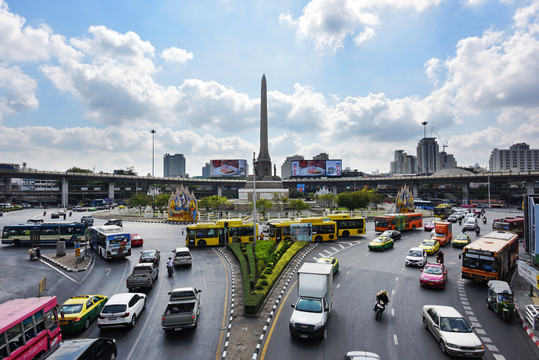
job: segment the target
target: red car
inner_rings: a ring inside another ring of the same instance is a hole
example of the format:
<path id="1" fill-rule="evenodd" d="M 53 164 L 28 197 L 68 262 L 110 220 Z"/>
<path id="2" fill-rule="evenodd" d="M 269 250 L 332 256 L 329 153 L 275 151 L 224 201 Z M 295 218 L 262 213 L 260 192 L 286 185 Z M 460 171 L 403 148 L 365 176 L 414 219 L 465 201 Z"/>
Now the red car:
<path id="1" fill-rule="evenodd" d="M 447 281 L 447 269 L 444 264 L 434 263 L 427 263 L 421 271 L 420 282 L 420 286 L 427 286 L 432 287 L 445 288 Z"/>
<path id="2" fill-rule="evenodd" d="M 134 247 L 139 246 L 143 246 L 143 238 L 138 234 L 132 234 L 131 237 L 131 246 Z"/>
<path id="3" fill-rule="evenodd" d="M 424 231 L 430 231 L 434 230 L 435 226 L 434 222 L 426 222 L 428 223 L 424 223 Z"/>

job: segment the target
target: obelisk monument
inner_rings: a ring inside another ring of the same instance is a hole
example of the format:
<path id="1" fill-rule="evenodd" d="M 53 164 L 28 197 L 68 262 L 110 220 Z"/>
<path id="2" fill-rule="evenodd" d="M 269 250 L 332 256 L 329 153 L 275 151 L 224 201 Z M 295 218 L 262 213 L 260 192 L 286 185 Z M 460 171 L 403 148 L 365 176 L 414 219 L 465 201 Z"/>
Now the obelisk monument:
<path id="1" fill-rule="evenodd" d="M 265 177 L 268 180 L 273 180 L 271 159 L 268 150 L 268 128 L 267 105 L 267 87 L 265 74 L 262 75 L 261 91 L 260 134 L 260 149 L 257 160 L 256 169 L 256 180 L 264 180 Z"/>

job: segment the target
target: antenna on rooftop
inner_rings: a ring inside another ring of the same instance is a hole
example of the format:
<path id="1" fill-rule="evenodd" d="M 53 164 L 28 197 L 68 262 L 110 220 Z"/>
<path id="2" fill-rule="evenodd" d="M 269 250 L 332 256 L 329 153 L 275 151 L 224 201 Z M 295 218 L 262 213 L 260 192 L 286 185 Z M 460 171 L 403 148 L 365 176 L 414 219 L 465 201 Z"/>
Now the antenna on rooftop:
<path id="1" fill-rule="evenodd" d="M 426 138 L 426 126 L 428 123 L 429 122 L 425 121 L 421 123 L 424 127 L 424 138 Z"/>

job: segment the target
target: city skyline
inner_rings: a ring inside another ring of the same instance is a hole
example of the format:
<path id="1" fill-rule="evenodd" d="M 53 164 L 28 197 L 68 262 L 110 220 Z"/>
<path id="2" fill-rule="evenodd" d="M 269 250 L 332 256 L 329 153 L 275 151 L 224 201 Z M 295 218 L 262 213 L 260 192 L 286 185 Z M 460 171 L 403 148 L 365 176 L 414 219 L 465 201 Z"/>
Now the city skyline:
<path id="1" fill-rule="evenodd" d="M 115 2 L 114 7 L 101 0 L 88 3 L 50 1 L 0 0 L 0 25 L 5 36 L 0 39 L 0 156 L 3 162 L 25 164 L 32 169 L 63 171 L 75 166 L 105 172 L 132 167 L 139 174 L 163 174 L 163 154 L 185 154 L 187 174 L 200 177 L 203 164 L 213 159 L 250 159 L 260 148 L 260 77 L 267 75 L 268 145 L 272 163 L 280 169 L 286 157 L 299 154 L 308 159 L 322 152 L 342 160 L 342 167 L 365 172 L 388 172 L 396 149 L 415 156 L 417 144 L 425 134 L 438 140 L 463 168 L 476 163 L 486 168 L 493 148 L 506 149 L 517 143 L 528 143 L 533 150 L 539 148 L 539 98 L 533 94 L 539 93 L 539 1 L 478 0 L 448 1 L 387 0 L 368 4 L 354 0 L 257 3 L 231 0 L 182 3 L 166 0 L 150 3 Z"/>

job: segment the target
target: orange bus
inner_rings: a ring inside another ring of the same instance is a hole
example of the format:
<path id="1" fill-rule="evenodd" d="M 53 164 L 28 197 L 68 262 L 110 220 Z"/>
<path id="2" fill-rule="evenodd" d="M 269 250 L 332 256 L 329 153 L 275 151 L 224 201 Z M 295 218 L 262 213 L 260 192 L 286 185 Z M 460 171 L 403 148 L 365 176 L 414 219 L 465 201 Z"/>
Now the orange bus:
<path id="1" fill-rule="evenodd" d="M 524 217 L 508 217 L 501 219 L 497 219 L 493 221 L 493 230 L 499 230 L 510 231 L 516 233 L 520 236 L 524 236 Z"/>
<path id="2" fill-rule="evenodd" d="M 397 230 L 401 231 L 406 230 L 414 230 L 417 228 L 423 227 L 423 215 L 420 213 L 406 213 L 404 214 L 387 214 L 379 216 L 375 216 L 374 220 L 375 222 L 375 231 L 382 232 L 386 230 Z"/>
<path id="3" fill-rule="evenodd" d="M 471 200 L 470 199 L 469 204 L 474 207 L 484 208 L 488 208 L 489 206 L 493 208 L 495 207 L 500 208 L 506 207 L 506 205 L 505 200 L 493 199 L 489 200 Z"/>
<path id="4" fill-rule="evenodd" d="M 48 350 L 53 346 L 61 341 L 61 332 L 57 312 L 57 300 L 55 296 L 43 296 L 43 297 L 19 299 L 10 300 L 0 305 L 0 359 L 8 360 L 15 359 L 38 359 Z"/>
<path id="5" fill-rule="evenodd" d="M 505 231 L 493 231 L 485 236 L 465 246 L 461 255 L 462 261 L 462 270 L 461 274 L 462 278 L 470 279 L 479 281 L 498 280 L 503 280 L 516 263 L 518 251 L 518 234 Z"/>

